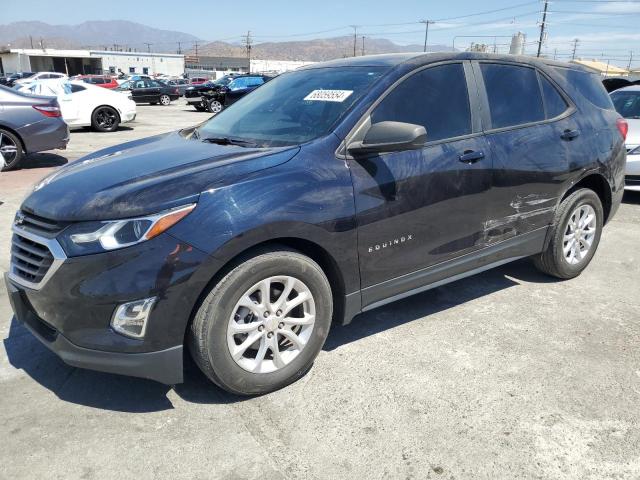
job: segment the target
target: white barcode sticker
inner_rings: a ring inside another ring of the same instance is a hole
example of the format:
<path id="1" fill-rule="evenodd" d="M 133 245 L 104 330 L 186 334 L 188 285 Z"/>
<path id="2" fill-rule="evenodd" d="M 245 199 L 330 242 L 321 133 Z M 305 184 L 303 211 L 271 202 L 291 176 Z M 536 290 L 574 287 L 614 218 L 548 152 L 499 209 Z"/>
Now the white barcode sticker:
<path id="1" fill-rule="evenodd" d="M 306 101 L 314 101 L 337 102 L 342 102 L 348 98 L 353 92 L 352 90 L 315 90 L 310 93 L 303 99 Z"/>

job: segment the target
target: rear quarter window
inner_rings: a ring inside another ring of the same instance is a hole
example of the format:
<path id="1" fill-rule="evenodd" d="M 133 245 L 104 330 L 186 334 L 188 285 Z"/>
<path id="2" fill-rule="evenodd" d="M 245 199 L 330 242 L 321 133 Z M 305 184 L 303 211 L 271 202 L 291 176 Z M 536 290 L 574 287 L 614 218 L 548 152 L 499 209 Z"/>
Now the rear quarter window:
<path id="1" fill-rule="evenodd" d="M 608 93 L 607 92 L 598 75 L 567 68 L 555 68 L 556 71 L 572 86 L 588 101 L 597 107 L 603 109 L 614 110 L 614 106 Z"/>

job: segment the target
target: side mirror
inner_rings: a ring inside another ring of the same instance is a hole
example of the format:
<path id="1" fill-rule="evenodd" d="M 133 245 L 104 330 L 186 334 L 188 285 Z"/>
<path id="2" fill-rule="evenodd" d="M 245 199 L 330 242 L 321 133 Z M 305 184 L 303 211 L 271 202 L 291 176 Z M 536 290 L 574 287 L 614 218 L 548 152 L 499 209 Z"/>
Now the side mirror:
<path id="1" fill-rule="evenodd" d="M 426 130 L 423 126 L 409 123 L 390 121 L 383 121 L 372 125 L 365 135 L 363 141 L 354 142 L 348 146 L 348 150 L 352 155 L 356 156 L 365 154 L 415 150 L 423 148 L 427 139 L 427 134 Z"/>

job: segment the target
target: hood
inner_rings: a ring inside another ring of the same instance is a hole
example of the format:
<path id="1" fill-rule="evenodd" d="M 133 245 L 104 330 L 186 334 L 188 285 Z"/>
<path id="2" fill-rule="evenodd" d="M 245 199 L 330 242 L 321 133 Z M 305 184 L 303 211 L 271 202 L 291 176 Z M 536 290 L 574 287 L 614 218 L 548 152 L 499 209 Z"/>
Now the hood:
<path id="1" fill-rule="evenodd" d="M 636 146 L 640 145 L 640 119 L 634 119 L 626 118 L 629 128 L 625 144 L 628 146 Z"/>
<path id="2" fill-rule="evenodd" d="M 147 215 L 196 201 L 201 192 L 217 185 L 239 180 L 257 171 L 286 162 L 297 154 L 300 147 L 259 148 L 246 148 L 238 146 L 210 144 L 186 137 L 178 132 L 174 132 L 143 139 L 104 149 L 65 166 L 41 181 L 23 203 L 22 210 L 57 221 L 109 220 Z"/>

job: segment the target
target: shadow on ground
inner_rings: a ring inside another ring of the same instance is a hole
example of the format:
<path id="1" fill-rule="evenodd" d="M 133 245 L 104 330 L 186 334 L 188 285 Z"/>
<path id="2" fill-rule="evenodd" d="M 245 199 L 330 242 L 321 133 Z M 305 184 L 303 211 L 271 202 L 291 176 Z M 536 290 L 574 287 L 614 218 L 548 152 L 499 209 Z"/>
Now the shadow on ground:
<path id="1" fill-rule="evenodd" d="M 37 382 L 54 393 L 60 400 L 101 409 L 125 412 L 152 412 L 173 409 L 173 404 L 167 395 L 171 387 L 147 380 L 80 369 L 68 366 L 31 335 L 26 328 L 13 319 L 4 345 L 10 364 L 14 367 L 22 370 Z M 388 305 L 360 315 L 348 326 L 334 325 L 324 347 L 324 351 L 331 351 L 341 346 L 416 320 L 429 321 L 429 316 L 483 296 L 517 285 L 519 281 L 542 283 L 555 281 L 537 272 L 529 261 L 519 261 Z M 241 401 L 245 398 L 229 394 L 213 385 L 200 371 L 186 354 L 185 363 L 185 383 L 173 387 L 176 394 L 188 402 L 210 404 L 225 404 Z"/>
<path id="2" fill-rule="evenodd" d="M 68 163 L 68 159 L 66 157 L 52 153 L 34 153 L 25 157 L 20 164 L 20 168 L 24 169 L 47 168 L 62 166 Z"/>
<path id="3" fill-rule="evenodd" d="M 625 191 L 623 198 L 623 203 L 631 204 L 640 205 L 640 192 L 632 191 Z"/>

